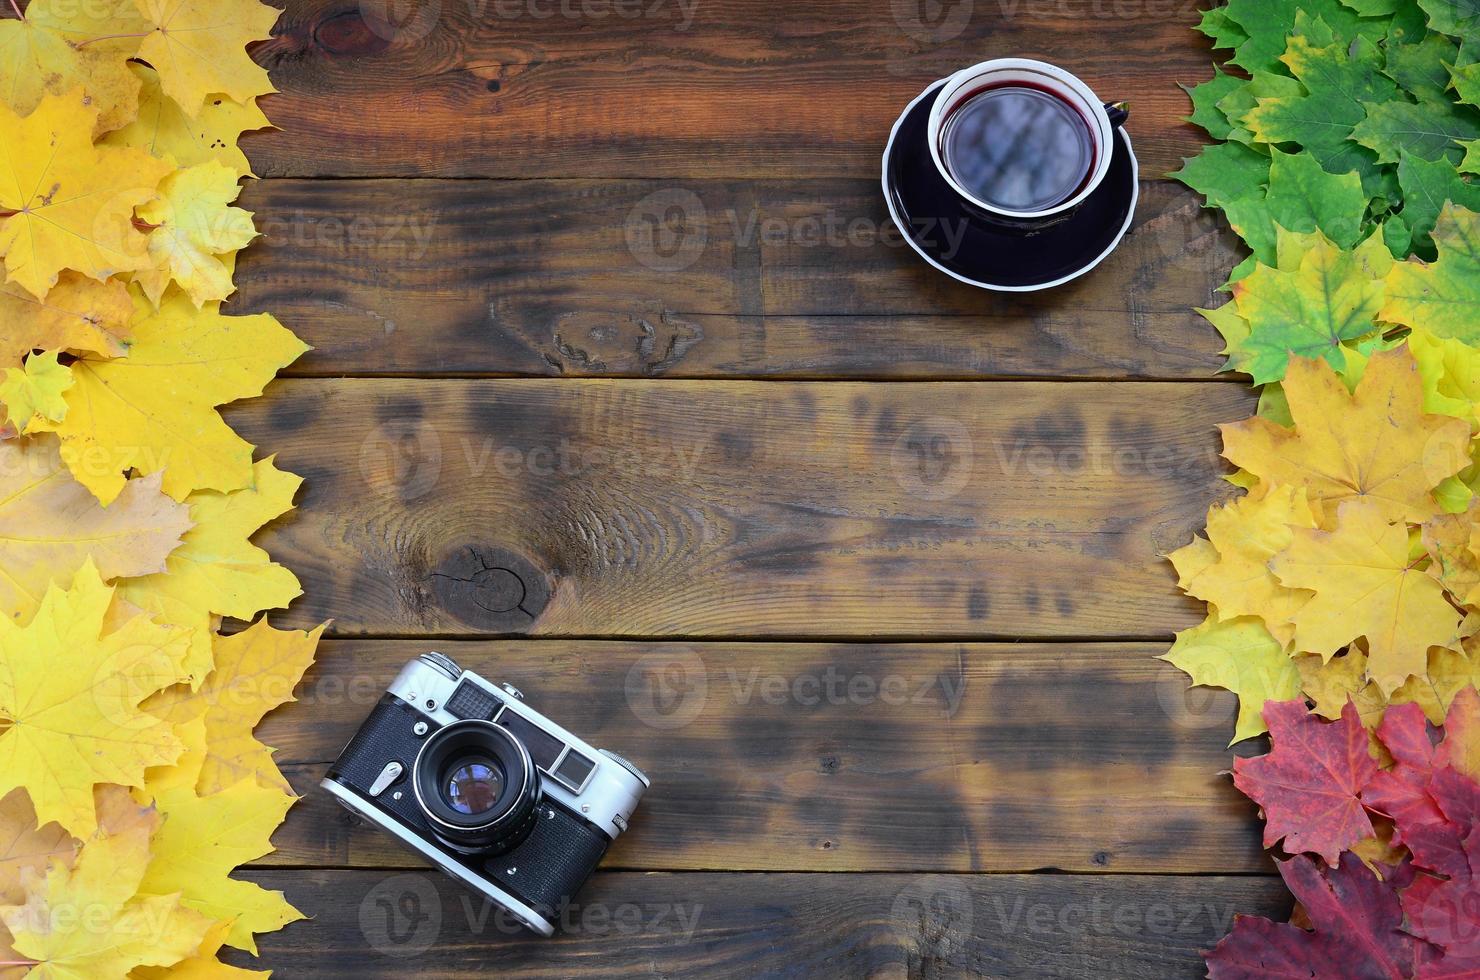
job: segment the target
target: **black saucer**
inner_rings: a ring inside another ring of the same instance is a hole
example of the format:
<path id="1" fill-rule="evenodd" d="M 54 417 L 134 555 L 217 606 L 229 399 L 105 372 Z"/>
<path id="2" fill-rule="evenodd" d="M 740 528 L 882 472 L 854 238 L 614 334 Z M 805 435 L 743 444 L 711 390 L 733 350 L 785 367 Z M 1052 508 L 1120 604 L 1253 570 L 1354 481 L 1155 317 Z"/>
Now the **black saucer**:
<path id="1" fill-rule="evenodd" d="M 896 122 L 884 155 L 883 188 L 892 218 L 913 248 L 932 265 L 961 281 L 990 290 L 1027 291 L 1047 288 L 1069 281 L 1093 269 L 1117 246 L 1131 225 L 1138 196 L 1138 167 L 1127 132 L 1122 127 L 1109 170 L 1104 180 L 1069 219 L 1030 233 L 991 224 L 972 213 L 935 167 L 925 135 L 934 95 L 945 81 L 941 79 L 915 99 Z"/>

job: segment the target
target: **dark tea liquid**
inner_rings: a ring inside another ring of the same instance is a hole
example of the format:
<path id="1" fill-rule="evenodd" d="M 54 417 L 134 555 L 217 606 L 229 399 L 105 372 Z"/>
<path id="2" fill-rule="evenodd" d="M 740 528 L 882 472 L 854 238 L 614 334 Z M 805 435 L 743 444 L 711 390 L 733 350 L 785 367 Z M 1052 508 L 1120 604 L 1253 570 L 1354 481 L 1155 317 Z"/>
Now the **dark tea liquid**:
<path id="1" fill-rule="evenodd" d="M 981 89 L 962 99 L 948 115 L 941 131 L 941 154 L 953 178 L 980 201 L 1005 210 L 1024 212 L 1047 210 L 1072 198 L 1086 186 L 1097 164 L 1093 129 L 1078 109 L 1052 92 L 1027 82 L 1010 82 Z"/>

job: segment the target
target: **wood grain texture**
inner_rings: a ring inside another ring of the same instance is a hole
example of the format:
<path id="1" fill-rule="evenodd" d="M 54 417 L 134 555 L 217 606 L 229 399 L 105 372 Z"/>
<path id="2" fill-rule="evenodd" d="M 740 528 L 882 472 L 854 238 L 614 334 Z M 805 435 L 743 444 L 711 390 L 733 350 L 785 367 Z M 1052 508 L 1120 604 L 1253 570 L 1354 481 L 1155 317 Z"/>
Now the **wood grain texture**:
<path id="1" fill-rule="evenodd" d="M 778 8 L 772 0 L 414 0 L 405 3 L 292 0 L 272 39 L 254 52 L 283 92 L 263 105 L 280 130 L 251 137 L 244 145 L 259 173 L 268 176 L 485 176 L 508 177 L 873 176 L 881 149 L 898 111 L 933 80 L 991 56 L 1029 56 L 1056 62 L 1080 75 L 1106 99 L 1133 103 L 1133 131 L 1148 174 L 1164 174 L 1198 146 L 1199 133 L 1181 121 L 1189 105 L 1172 81 L 1199 82 L 1211 75 L 1208 45 L 1196 34 L 1197 0 L 798 0 Z"/>
<path id="2" fill-rule="evenodd" d="M 356 823 L 316 785 L 404 663 L 434 647 L 494 681 L 514 683 L 534 706 L 596 745 L 615 750 L 644 768 L 654 781 L 630 830 L 609 851 L 606 866 L 628 869 L 1027 871 L 1042 868 L 1102 872 L 1219 872 L 1272 870 L 1260 846 L 1255 810 L 1224 775 L 1236 704 L 1227 692 L 1190 691 L 1184 674 L 1156 659 L 1165 645 L 669 643 L 533 641 L 492 642 L 330 641 L 297 693 L 299 701 L 271 715 L 259 731 L 305 799 L 293 810 L 265 862 L 297 866 L 412 867 L 420 864 L 384 834 Z"/>
<path id="3" fill-rule="evenodd" d="M 542 978 L 637 976 L 727 978 L 962 978 L 1172 980 L 1204 976 L 1199 950 L 1209 948 L 1227 931 L 1236 912 L 1286 918 L 1291 904 L 1278 879 L 1263 877 L 956 876 L 791 874 L 656 874 L 598 873 L 563 918 L 567 931 L 550 940 L 519 935 L 491 909 L 440 875 L 339 871 L 258 871 L 250 876 L 313 909 L 316 918 L 260 940 L 265 965 L 281 968 L 285 976 L 463 978 L 503 976 Z"/>
<path id="4" fill-rule="evenodd" d="M 282 620 L 303 626 L 333 618 L 338 634 L 866 638 L 1160 637 L 1200 620 L 1202 608 L 1179 595 L 1162 554 L 1189 541 L 1210 502 L 1228 493 L 1214 424 L 1251 413 L 1250 393 L 1224 384 L 895 384 L 559 380 L 519 381 L 294 380 L 278 382 L 270 396 L 227 413 L 248 440 L 273 448 L 283 466 L 308 478 L 297 512 L 256 539 L 304 580 L 306 594 Z"/>
<path id="5" fill-rule="evenodd" d="M 993 294 L 957 283 L 923 263 L 890 225 L 878 185 L 870 181 L 274 181 L 248 185 L 242 203 L 256 213 L 265 237 L 241 256 L 234 312 L 271 311 L 316 347 L 290 374 L 541 375 L 700 378 L 1209 378 L 1221 364 L 1217 334 L 1191 308 L 1220 304 L 1215 290 L 1240 256 L 1233 238 L 1191 192 L 1163 182 L 1145 183 L 1134 230 L 1116 253 L 1090 276 L 1046 294 Z"/>

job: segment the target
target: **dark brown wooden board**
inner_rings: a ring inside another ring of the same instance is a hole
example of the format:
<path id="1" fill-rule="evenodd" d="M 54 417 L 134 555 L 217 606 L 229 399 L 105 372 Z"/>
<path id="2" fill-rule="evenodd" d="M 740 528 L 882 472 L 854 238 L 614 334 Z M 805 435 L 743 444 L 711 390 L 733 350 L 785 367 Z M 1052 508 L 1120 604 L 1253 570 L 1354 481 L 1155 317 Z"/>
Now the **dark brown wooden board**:
<path id="1" fill-rule="evenodd" d="M 434 647 L 496 682 L 511 682 L 537 708 L 599 746 L 611 748 L 645 768 L 654 782 L 630 830 L 608 854 L 607 866 L 637 870 L 732 869 L 796 871 L 1024 871 L 1045 868 L 1101 872 L 1268 871 L 1253 807 L 1226 777 L 1236 701 L 1227 692 L 1189 691 L 1185 675 L 1156 658 L 1164 644 L 927 644 L 657 643 L 525 640 L 509 642 L 330 641 L 298 692 L 299 701 L 270 716 L 259 731 L 305 799 L 292 811 L 267 862 L 297 866 L 367 867 L 415 864 L 392 840 L 370 827 L 360 827 L 316 786 L 320 778 L 406 661 Z"/>
<path id="2" fill-rule="evenodd" d="M 505 918 L 442 876 L 422 871 L 269 870 L 253 872 L 250 877 L 315 910 L 316 918 L 260 940 L 264 963 L 291 977 L 359 978 L 369 976 L 426 978 L 620 976 L 731 978 L 955 978 L 1171 980 L 1203 976 L 1199 950 L 1209 948 L 1227 931 L 1236 912 L 1286 918 L 1291 902 L 1277 878 L 1168 876 L 621 873 L 598 873 L 561 920 L 569 930 L 550 940 L 515 932 Z"/>
<path id="3" fill-rule="evenodd" d="M 1240 256 L 1232 237 L 1190 191 L 1162 181 L 1145 181 L 1134 228 L 1126 242 L 1095 273 L 1049 294 L 1003 295 L 967 287 L 937 273 L 908 248 L 890 223 L 876 181 L 404 181 L 272 181 L 247 185 L 242 204 L 257 213 L 264 238 L 240 258 L 235 312 L 272 312 L 317 348 L 287 372 L 300 375 L 556 375 L 697 378 L 1210 378 L 1220 366 L 1220 339 L 1193 308 L 1221 304 L 1217 289 Z"/>
<path id="4" fill-rule="evenodd" d="M 280 130 L 245 137 L 261 182 L 243 193 L 266 235 L 241 261 L 232 312 L 272 311 L 316 347 L 261 401 L 230 410 L 230 422 L 308 481 L 296 512 L 257 539 L 302 577 L 307 594 L 275 624 L 336 623 L 296 702 L 269 716 L 260 732 L 304 796 L 253 876 L 316 916 L 262 941 L 266 962 L 285 976 L 1194 977 L 1236 912 L 1286 917 L 1290 901 L 1259 846 L 1254 810 L 1228 783 L 1232 696 L 1188 689 L 1184 676 L 1155 659 L 1170 632 L 1198 621 L 1159 555 L 1189 540 L 1210 502 L 1227 494 L 1214 426 L 1252 410 L 1248 391 L 1212 380 L 1222 342 L 1191 307 L 1209 305 L 1239 249 L 1192 193 L 1160 179 L 1200 144 L 1176 85 L 1211 74 L 1190 0 L 667 0 L 291 0 L 273 39 L 255 50 L 283 92 L 264 103 Z M 527 691 L 534 705 L 652 770 L 655 787 L 554 941 L 517 936 L 466 894 L 333 806 L 314 785 L 401 663 L 432 646 Z M 999 54 L 1045 57 L 1081 74 L 1106 98 L 1129 99 L 1143 186 L 1133 234 L 1096 274 L 1049 294 L 1004 297 L 963 288 L 928 269 L 889 229 L 877 183 L 881 146 L 902 106 L 936 77 Z M 912 698 L 808 696 L 829 678 L 902 679 Z"/>
<path id="5" fill-rule="evenodd" d="M 1164 174 L 1197 148 L 1200 133 L 1182 122 L 1189 104 L 1173 82 L 1195 84 L 1211 76 L 1209 45 L 1194 32 L 1198 0 L 796 0 L 413 0 L 409 2 L 293 0 L 271 39 L 255 51 L 282 92 L 263 106 L 281 130 L 250 138 L 245 145 L 259 173 L 268 176 L 477 176 L 510 177 L 872 176 L 895 115 L 933 80 L 988 57 L 1027 56 L 1054 61 L 1082 76 L 1104 99 L 1131 101 L 1134 133 L 1149 174 Z"/>
<path id="6" fill-rule="evenodd" d="M 1178 593 L 1163 554 L 1190 541 L 1210 501 L 1228 493 L 1215 425 L 1251 412 L 1251 393 L 1226 384 L 842 383 L 557 380 L 473 381 L 281 380 L 271 395 L 228 413 L 245 438 L 271 448 L 283 466 L 308 478 L 298 511 L 257 540 L 303 578 L 307 593 L 281 621 L 305 626 L 333 618 L 336 634 L 669 637 L 911 638 L 1160 637 L 1199 621 L 1203 610 Z"/>

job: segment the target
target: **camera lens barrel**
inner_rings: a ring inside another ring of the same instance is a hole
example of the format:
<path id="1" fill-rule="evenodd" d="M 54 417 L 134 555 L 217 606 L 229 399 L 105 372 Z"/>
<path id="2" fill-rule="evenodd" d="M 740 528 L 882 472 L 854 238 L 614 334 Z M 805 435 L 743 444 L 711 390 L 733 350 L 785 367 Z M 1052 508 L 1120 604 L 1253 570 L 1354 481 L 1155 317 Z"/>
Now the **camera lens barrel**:
<path id="1" fill-rule="evenodd" d="M 533 829 L 540 792 L 539 774 L 525 745 L 509 731 L 491 722 L 471 719 L 453 723 L 432 734 L 422 747 L 413 766 L 412 786 L 418 804 L 435 834 L 451 847 L 467 853 L 497 854 L 519 845 Z"/>

